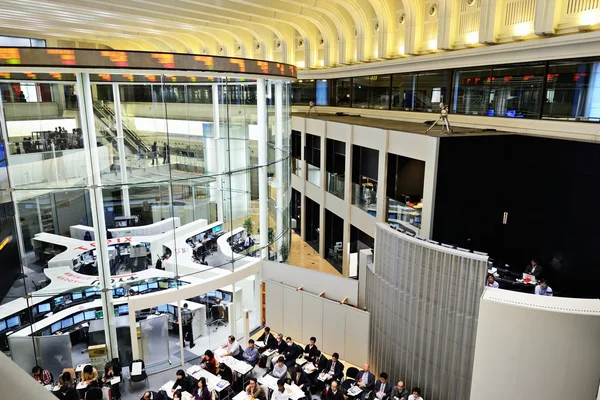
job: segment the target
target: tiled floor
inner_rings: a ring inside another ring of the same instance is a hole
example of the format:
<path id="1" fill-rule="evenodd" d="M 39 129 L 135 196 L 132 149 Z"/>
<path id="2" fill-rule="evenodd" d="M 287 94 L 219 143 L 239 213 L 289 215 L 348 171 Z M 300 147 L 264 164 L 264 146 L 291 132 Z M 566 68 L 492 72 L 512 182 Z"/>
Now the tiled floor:
<path id="1" fill-rule="evenodd" d="M 301 239 L 299 235 L 292 233 L 292 243 L 288 263 L 292 265 L 302 267 L 321 272 L 337 275 L 342 275 L 326 260 L 321 258 L 317 252 L 305 242 Z"/>

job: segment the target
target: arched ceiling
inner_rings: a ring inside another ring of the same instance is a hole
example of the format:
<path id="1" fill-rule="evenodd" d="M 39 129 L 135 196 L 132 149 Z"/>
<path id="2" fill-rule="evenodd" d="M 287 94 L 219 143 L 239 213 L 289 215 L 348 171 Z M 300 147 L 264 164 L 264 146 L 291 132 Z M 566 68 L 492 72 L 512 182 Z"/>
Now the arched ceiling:
<path id="1" fill-rule="evenodd" d="M 600 1 L 558 0 L 166 0 L 1 0 L 0 5 L 0 35 L 42 38 L 52 47 L 107 47 L 125 50 L 141 50 L 222 55 L 272 60 L 295 64 L 301 68 L 329 67 L 493 44 L 541 38 L 551 35 L 576 33 L 600 28 Z"/>

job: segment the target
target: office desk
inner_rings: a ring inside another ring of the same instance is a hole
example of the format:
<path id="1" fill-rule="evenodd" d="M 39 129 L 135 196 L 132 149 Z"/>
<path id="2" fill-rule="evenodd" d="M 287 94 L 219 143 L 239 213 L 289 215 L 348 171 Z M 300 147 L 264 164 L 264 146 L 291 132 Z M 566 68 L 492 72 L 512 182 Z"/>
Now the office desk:
<path id="1" fill-rule="evenodd" d="M 242 387 L 245 387 L 245 379 L 246 375 L 252 371 L 254 367 L 244 361 L 238 360 L 230 356 L 222 356 L 226 353 L 226 349 L 219 347 L 214 352 L 215 358 L 218 362 L 223 363 L 229 367 L 235 372 L 242 376 Z"/>
<path id="2" fill-rule="evenodd" d="M 301 398 L 305 397 L 305 393 L 298 386 L 294 384 L 291 385 L 285 384 L 285 391 L 289 399 L 294 400 L 298 400 Z M 265 375 L 265 376 L 258 378 L 258 382 L 262 385 L 264 385 L 272 391 L 278 390 L 277 383 L 278 379 L 269 374 Z"/>
<path id="3" fill-rule="evenodd" d="M 212 391 L 213 390 L 218 393 L 219 393 L 226 389 L 230 386 L 229 382 L 228 382 L 213 374 L 207 371 L 199 366 L 196 365 L 188 368 L 187 373 L 195 379 L 197 380 L 201 377 L 204 377 L 206 380 L 208 389 Z"/>

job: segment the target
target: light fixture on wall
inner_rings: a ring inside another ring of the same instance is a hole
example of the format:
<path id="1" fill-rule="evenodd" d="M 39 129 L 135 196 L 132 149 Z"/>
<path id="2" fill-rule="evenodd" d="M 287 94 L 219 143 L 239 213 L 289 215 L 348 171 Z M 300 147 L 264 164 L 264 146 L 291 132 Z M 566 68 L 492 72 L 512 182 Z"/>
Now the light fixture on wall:
<path id="1" fill-rule="evenodd" d="M 305 62 L 303 61 L 297 61 L 296 64 L 297 67 L 300 68 L 305 68 Z"/>
<path id="2" fill-rule="evenodd" d="M 592 29 L 592 26 L 600 22 L 600 9 L 594 9 L 592 10 L 588 10 L 582 13 L 580 17 L 580 26 L 578 27 L 581 31 L 580 27 L 584 27 L 589 26 L 588 30 Z"/>
<path id="3" fill-rule="evenodd" d="M 437 48 L 437 37 L 436 39 L 432 39 L 428 41 L 428 46 L 430 50 L 436 50 Z"/>
<path id="4" fill-rule="evenodd" d="M 466 42 L 470 45 L 472 46 L 479 42 L 479 33 L 478 31 L 476 32 L 471 32 L 466 35 Z"/>
<path id="5" fill-rule="evenodd" d="M 522 40 L 526 37 L 525 36 L 532 32 L 532 28 L 531 23 L 521 23 L 514 26 L 514 34 L 512 38 L 516 41 Z"/>

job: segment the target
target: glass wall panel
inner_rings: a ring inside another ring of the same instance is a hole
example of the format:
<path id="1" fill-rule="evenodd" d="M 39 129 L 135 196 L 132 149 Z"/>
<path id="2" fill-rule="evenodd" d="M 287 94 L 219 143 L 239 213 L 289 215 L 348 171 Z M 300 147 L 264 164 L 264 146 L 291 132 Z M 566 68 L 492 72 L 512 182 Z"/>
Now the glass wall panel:
<path id="1" fill-rule="evenodd" d="M 379 76 L 358 77 L 352 79 L 353 85 L 353 101 L 352 106 L 358 108 L 389 109 L 389 101 L 390 83 L 391 77 L 388 75 L 381 75 Z"/>
<path id="2" fill-rule="evenodd" d="M 339 107 L 349 107 L 351 104 L 351 78 L 346 78 L 340 79 L 335 80 L 335 105 Z"/>
<path id="3" fill-rule="evenodd" d="M 310 102 L 316 100 L 316 85 L 315 80 L 297 80 L 292 86 L 292 105 L 309 105 Z"/>
<path id="4" fill-rule="evenodd" d="M 600 62 L 590 61 L 572 60 L 574 61 L 554 61 L 549 63 L 543 112 L 543 119 L 556 119 L 574 121 L 587 121 L 600 122 L 600 72 Z"/>
<path id="5" fill-rule="evenodd" d="M 145 332 L 138 343 L 131 343 L 128 298 L 170 289 L 178 292 L 182 287 L 223 275 L 258 258 L 263 248 L 272 260 L 286 260 L 290 245 L 291 101 L 292 90 L 290 82 L 263 80 L 266 96 L 258 97 L 257 81 L 245 78 L 215 78 L 203 76 L 136 75 L 101 75 L 63 74 L 61 83 L 4 81 L 0 87 L 2 111 L 2 156 L 0 167 L 0 255 L 3 277 L 0 284 L 0 346 L 17 360 L 19 350 L 9 349 L 6 336 L 23 339 L 27 369 L 33 362 L 61 373 L 57 360 L 70 365 L 93 363 L 100 371 L 109 357 L 118 357 L 127 368 L 137 345 L 150 372 L 199 358 L 206 349 L 223 345 L 233 325 L 238 333 L 244 332 L 242 308 L 250 310 L 250 330 L 258 327 L 257 293 L 253 279 L 239 281 L 234 286 L 186 299 L 173 295 L 174 302 L 136 311 L 135 318 Z M 61 333 L 54 338 L 70 339 L 59 354 L 39 339 Z M 188 302 L 194 316 L 192 337 L 182 319 L 182 302 Z M 93 357 L 87 352 L 90 345 L 106 346 L 102 357 Z M 264 127 L 259 117 L 259 101 L 265 101 L 266 118 Z M 186 344 L 193 338 L 198 345 L 181 350 L 180 328 Z M 261 226 L 261 202 L 266 203 L 266 225 Z M 258 152 L 266 148 L 267 160 L 259 161 Z M 267 241 L 261 241 L 260 228 L 268 230 Z M 218 299 L 224 306 L 214 308 Z M 260 170 L 268 172 L 262 180 Z"/>
<path id="6" fill-rule="evenodd" d="M 532 64 L 507 67 L 499 67 L 491 69 L 457 71 L 455 80 L 453 112 L 480 115 L 509 117 L 516 118 L 538 118 L 542 99 L 542 90 L 546 67 L 542 64 Z"/>

